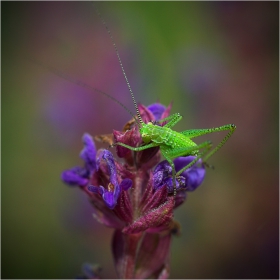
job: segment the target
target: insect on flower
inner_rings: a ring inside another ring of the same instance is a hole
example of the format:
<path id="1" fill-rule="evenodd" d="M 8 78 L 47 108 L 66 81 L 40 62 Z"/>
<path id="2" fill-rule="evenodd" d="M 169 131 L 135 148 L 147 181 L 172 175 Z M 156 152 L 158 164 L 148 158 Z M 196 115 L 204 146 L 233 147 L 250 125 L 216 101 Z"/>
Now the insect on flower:
<path id="1" fill-rule="evenodd" d="M 174 196 L 176 196 L 176 182 L 177 180 L 181 186 L 182 184 L 180 177 L 181 174 L 195 164 L 201 157 L 205 162 L 226 143 L 236 129 L 235 124 L 229 124 L 217 127 L 206 129 L 196 129 L 186 130 L 182 132 L 176 132 L 171 128 L 182 119 L 182 117 L 179 112 L 155 122 L 149 121 L 145 123 L 141 116 L 132 90 L 121 61 L 120 55 L 110 30 L 98 10 L 96 10 L 111 39 L 113 45 L 119 61 L 120 66 L 127 84 L 136 111 L 137 119 L 135 119 L 138 126 L 143 143 L 140 147 L 134 147 L 121 142 L 117 142 L 111 145 L 111 147 L 118 145 L 124 147 L 133 151 L 138 152 L 155 147 L 159 147 L 163 156 L 172 167 L 173 186 Z M 192 139 L 192 138 L 220 131 L 229 131 L 219 144 L 210 152 L 212 145 L 211 141 L 206 141 L 200 144 L 196 144 Z M 176 172 L 173 160 L 174 159 L 182 156 L 196 156 L 193 160 Z"/>

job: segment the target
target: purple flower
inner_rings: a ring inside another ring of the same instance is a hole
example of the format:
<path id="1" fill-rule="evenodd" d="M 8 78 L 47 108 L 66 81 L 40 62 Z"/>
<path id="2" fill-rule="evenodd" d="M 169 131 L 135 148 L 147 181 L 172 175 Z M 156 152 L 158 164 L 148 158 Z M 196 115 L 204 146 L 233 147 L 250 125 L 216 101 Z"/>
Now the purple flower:
<path id="1" fill-rule="evenodd" d="M 85 168 L 79 167 L 73 167 L 73 168 L 66 170 L 61 174 L 61 177 L 64 182 L 71 186 L 82 186 L 87 185 L 88 181 L 89 173 Z"/>
<path id="2" fill-rule="evenodd" d="M 159 103 L 156 103 L 149 105 L 147 108 L 151 111 L 153 115 L 155 120 L 157 121 L 161 119 L 166 118 L 168 116 L 169 116 L 171 108 L 172 107 L 171 104 L 166 108 L 165 106 Z"/>
<path id="3" fill-rule="evenodd" d="M 88 195 L 93 206 L 93 217 L 102 224 L 115 229 L 112 246 L 115 265 L 119 278 L 167 278 L 169 274 L 169 257 L 171 237 L 179 231 L 179 226 L 173 219 L 173 211 L 186 200 L 187 195 L 186 191 L 194 191 L 202 182 L 205 175 L 205 168 L 200 159 L 190 168 L 184 171 L 176 180 L 177 194 L 174 198 L 173 189 L 172 169 L 167 160 L 160 162 L 161 156 L 159 146 L 138 152 L 134 152 L 121 146 L 116 146 L 116 152 L 118 157 L 122 158 L 122 161 L 117 160 L 109 150 L 104 149 L 96 150 L 92 137 L 87 133 L 83 137 L 84 147 L 79 156 L 84 160 L 84 167 L 76 167 L 62 172 L 62 180 L 71 186 L 77 185 Z M 120 142 L 137 148 L 143 144 L 137 123 L 132 118 L 124 127 L 124 131 L 118 131 L 114 130 L 112 135 L 97 136 L 98 139 L 105 139 L 110 143 L 114 137 L 115 142 Z M 156 122 L 170 116 L 171 104 L 167 108 L 158 102 L 147 107 L 141 104 L 138 105 L 140 114 L 144 122 Z M 177 172 L 194 160 L 194 156 L 175 158 L 174 163 Z M 83 270 L 87 277 L 94 276 L 90 266 L 86 265 Z M 161 127 L 165 124 L 160 122 Z"/>
<path id="4" fill-rule="evenodd" d="M 61 174 L 61 179 L 66 183 L 72 186 L 84 186 L 88 183 L 92 173 L 96 170 L 96 148 L 92 138 L 89 134 L 85 133 L 83 136 L 84 149 L 81 151 L 80 156 L 85 162 L 85 166 L 83 167 L 76 167 L 69 169 L 65 171 Z"/>
<path id="5" fill-rule="evenodd" d="M 85 167 L 89 172 L 93 172 L 96 168 L 96 148 L 94 142 L 92 138 L 89 134 L 85 133 L 83 137 L 84 149 L 81 151 L 80 156 L 85 162 Z"/>
<path id="6" fill-rule="evenodd" d="M 107 167 L 110 180 L 109 184 L 108 184 L 107 188 L 104 187 L 100 185 L 99 187 L 95 186 L 92 185 L 88 186 L 88 190 L 94 193 L 96 193 L 102 195 L 104 201 L 108 208 L 112 209 L 116 206 L 121 190 L 127 191 L 132 185 L 132 181 L 128 178 L 124 179 L 119 185 L 117 177 L 117 171 L 112 153 L 111 152 L 107 150 L 103 150 L 98 160 L 98 164 L 99 168 L 102 163 L 101 161 L 104 160 Z"/>
<path id="7" fill-rule="evenodd" d="M 199 159 L 195 164 L 188 169 L 181 173 L 181 177 L 185 178 L 185 187 L 187 191 L 194 191 L 197 187 L 201 185 L 205 177 L 206 172 L 204 164 L 202 163 L 202 159 Z M 197 157 L 193 156 L 188 156 L 186 157 L 179 157 L 174 160 L 175 170 L 178 171 L 189 164 L 191 162 Z"/>
<path id="8" fill-rule="evenodd" d="M 180 182 L 176 177 L 176 187 L 177 191 L 182 189 L 187 191 L 191 191 L 195 190 L 198 186 L 202 184 L 205 176 L 205 167 L 200 158 L 194 165 L 180 174 Z M 173 192 L 173 187 L 172 168 L 169 163 L 165 160 L 157 165 L 154 171 L 154 188 L 157 189 L 162 187 L 167 186 L 169 194 Z M 190 163 L 197 157 L 194 156 L 188 156 L 184 157 L 179 157 L 174 160 L 175 170 L 177 172 Z"/>
<path id="9" fill-rule="evenodd" d="M 83 136 L 84 148 L 80 153 L 80 157 L 85 161 L 85 167 L 75 167 L 67 170 L 62 173 L 62 180 L 71 186 L 79 186 L 83 189 L 89 194 L 92 193 L 99 194 L 103 199 L 106 205 L 109 209 L 113 209 L 116 205 L 120 195 L 121 190 L 126 191 L 132 186 L 132 181 L 128 178 L 124 178 L 119 185 L 117 174 L 117 170 L 113 156 L 111 152 L 107 150 L 103 150 L 99 153 L 99 157 L 96 158 L 96 150 L 95 145 L 92 138 L 88 133 Z M 99 181 L 95 178 L 101 175 L 100 174 L 109 174 L 109 181 L 105 187 L 101 185 L 91 184 L 88 186 L 89 183 L 99 183 Z"/>

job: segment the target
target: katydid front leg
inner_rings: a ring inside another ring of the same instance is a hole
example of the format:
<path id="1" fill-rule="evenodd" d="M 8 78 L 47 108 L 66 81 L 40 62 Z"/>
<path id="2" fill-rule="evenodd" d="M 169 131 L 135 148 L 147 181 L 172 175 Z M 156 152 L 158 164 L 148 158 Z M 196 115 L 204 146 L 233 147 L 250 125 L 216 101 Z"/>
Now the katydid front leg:
<path id="1" fill-rule="evenodd" d="M 143 146 L 137 147 L 133 147 L 120 142 L 117 142 L 112 145 L 109 147 L 113 147 L 117 145 L 124 147 L 130 150 L 138 152 L 147 149 L 158 146 L 160 145 L 154 142 L 147 144 Z"/>
<path id="2" fill-rule="evenodd" d="M 169 122 L 164 125 L 164 127 L 172 128 L 170 127 L 172 127 L 182 119 L 182 116 L 178 113 L 174 113 L 176 114 L 173 114 L 163 119 L 156 121 L 156 123 L 159 123 L 167 121 Z"/>

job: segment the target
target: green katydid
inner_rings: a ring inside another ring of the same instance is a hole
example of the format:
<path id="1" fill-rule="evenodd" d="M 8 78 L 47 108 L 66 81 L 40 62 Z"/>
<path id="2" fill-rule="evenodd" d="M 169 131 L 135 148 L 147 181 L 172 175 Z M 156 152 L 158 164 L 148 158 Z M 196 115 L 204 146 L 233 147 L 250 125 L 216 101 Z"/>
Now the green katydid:
<path id="1" fill-rule="evenodd" d="M 206 129 L 192 129 L 181 132 L 177 132 L 171 129 L 174 125 L 182 119 L 182 117 L 178 112 L 168 117 L 155 122 L 144 123 L 142 119 L 133 93 L 125 72 L 116 44 L 106 23 L 96 8 L 97 13 L 106 29 L 110 37 L 116 53 L 121 68 L 133 101 L 136 111 L 138 120 L 136 121 L 144 144 L 143 146 L 135 147 L 130 146 L 123 143 L 117 142 L 110 146 L 115 146 L 117 145 L 122 146 L 136 152 L 142 151 L 150 148 L 159 146 L 161 152 L 164 158 L 168 161 L 172 168 L 173 183 L 174 191 L 174 197 L 176 194 L 176 188 L 175 177 L 177 177 L 180 183 L 180 174 L 193 165 L 201 158 L 205 161 L 222 147 L 227 141 L 236 129 L 235 124 L 229 124 L 218 127 Z M 221 131 L 229 131 L 220 143 L 211 151 L 207 155 L 207 152 L 211 149 L 212 145 L 211 141 L 206 141 L 198 145 L 190 139 L 214 132 L 218 132 Z M 174 164 L 172 160 L 181 156 L 188 156 L 193 155 L 197 157 L 191 162 L 176 173 Z M 158 126 L 157 124 L 163 122 L 168 122 L 163 126 Z M 200 152 L 201 148 L 205 151 Z"/>
<path id="2" fill-rule="evenodd" d="M 193 165 L 201 158 L 205 161 L 222 147 L 232 134 L 236 128 L 235 124 L 230 124 L 208 129 L 192 129 L 181 132 L 177 132 L 171 129 L 178 121 L 182 119 L 182 116 L 178 113 L 172 115 L 155 123 L 149 122 L 146 125 L 142 120 L 138 108 L 136 107 L 138 117 L 140 124 L 139 130 L 143 141 L 145 145 L 138 147 L 132 147 L 120 142 L 116 142 L 111 146 L 119 145 L 137 152 L 154 147 L 159 146 L 161 152 L 165 159 L 168 161 L 172 168 L 174 191 L 174 195 L 176 195 L 176 188 L 175 177 L 177 177 L 180 183 L 180 174 Z M 211 151 L 206 156 L 205 154 L 211 149 L 212 145 L 211 141 L 206 141 L 198 145 L 190 139 L 214 132 L 225 131 L 225 129 L 229 131 L 220 143 Z M 180 170 L 175 175 L 175 167 L 172 160 L 181 156 L 188 156 L 193 155 L 197 157 L 191 162 Z M 161 127 L 156 123 L 168 121 L 168 123 Z M 200 149 L 205 149 L 201 154 L 199 151 Z"/>

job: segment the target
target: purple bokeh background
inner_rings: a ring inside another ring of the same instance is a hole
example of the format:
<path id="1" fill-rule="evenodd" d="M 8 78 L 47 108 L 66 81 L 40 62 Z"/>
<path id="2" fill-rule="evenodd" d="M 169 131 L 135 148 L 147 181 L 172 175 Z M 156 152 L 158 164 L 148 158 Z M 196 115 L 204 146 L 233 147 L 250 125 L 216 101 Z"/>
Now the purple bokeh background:
<path id="1" fill-rule="evenodd" d="M 208 170 L 204 184 L 188 197 L 188 202 L 174 213 L 182 228 L 182 235 L 172 240 L 171 278 L 278 278 L 279 248 L 279 163 L 278 152 L 279 128 L 279 2 L 105 2 L 97 4 L 117 43 L 125 70 L 137 100 L 146 105 L 159 101 L 167 106 L 173 100 L 172 113 L 180 112 L 185 118 L 174 128 L 178 131 L 218 126 L 229 123 L 235 123 L 238 129 L 223 148 L 208 161 L 216 170 Z M 113 128 L 119 130 L 131 117 L 124 109 L 107 98 L 68 82 L 25 58 L 36 59 L 113 96 L 134 112 L 133 105 L 115 53 L 109 37 L 97 16 L 90 2 L 1 2 L 2 20 L 2 278 L 73 278 L 79 274 L 83 262 L 101 263 L 105 278 L 116 278 L 110 248 L 112 231 L 97 224 L 91 216 L 92 209 L 84 195 L 60 183 L 60 171 L 77 164 L 77 156 L 82 147 L 81 139 L 85 131 L 93 135 L 111 133 Z M 200 143 L 207 139 L 217 143 L 223 136 L 223 132 L 195 139 Z M 98 148 L 108 146 L 98 143 Z"/>

